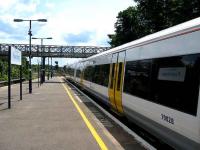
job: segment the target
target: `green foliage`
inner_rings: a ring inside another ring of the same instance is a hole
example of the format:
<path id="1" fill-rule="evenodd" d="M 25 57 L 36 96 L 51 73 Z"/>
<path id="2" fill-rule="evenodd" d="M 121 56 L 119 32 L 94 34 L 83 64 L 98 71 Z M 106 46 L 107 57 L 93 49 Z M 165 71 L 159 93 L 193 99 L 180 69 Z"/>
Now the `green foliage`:
<path id="1" fill-rule="evenodd" d="M 115 24 L 115 30 L 116 34 L 112 35 L 109 36 L 110 40 L 111 38 L 110 45 L 114 47 L 131 41 L 143 36 L 144 34 L 145 33 L 140 31 L 143 30 L 144 30 L 142 25 L 141 24 L 138 12 L 136 8 L 137 7 L 130 7 L 125 10 L 120 12 L 119 13 L 117 17 L 117 21 Z"/>
<path id="2" fill-rule="evenodd" d="M 5 58 L 0 57 L 0 81 L 8 80 L 7 79 L 7 75 L 8 65 L 5 59 Z"/>
<path id="3" fill-rule="evenodd" d="M 24 79 L 25 77 L 26 81 L 29 77 L 28 72 L 28 62 L 25 57 L 22 57 L 22 75 Z"/>
<path id="4" fill-rule="evenodd" d="M 7 58 L 5 57 L 0 57 L 0 81 L 4 81 L 8 80 L 8 65 Z M 15 65 L 11 65 L 11 69 L 12 67 L 11 72 L 12 70 L 11 74 L 11 78 L 14 79 L 18 79 L 20 74 L 20 66 Z M 26 64 L 27 62 L 26 63 L 26 59 L 24 56 L 22 59 L 22 68 L 23 78 L 28 79 L 28 69 Z"/>
<path id="5" fill-rule="evenodd" d="M 70 76 L 73 76 L 74 74 L 74 69 L 69 66 L 64 66 L 63 69 L 64 73 Z"/>
<path id="6" fill-rule="evenodd" d="M 8 79 L 8 62 L 7 57 L 4 57 L 0 56 L 0 81 L 7 81 Z M 22 57 L 22 77 L 26 79 L 27 81 L 29 78 L 29 63 L 26 58 L 27 57 Z M 12 70 L 11 74 L 11 78 L 14 79 L 19 79 L 20 75 L 20 66 L 15 65 L 11 65 L 11 70 Z M 38 78 L 38 71 L 39 67 L 40 67 L 42 66 L 37 64 L 33 64 L 31 65 L 32 69 L 32 79 Z M 51 67 L 47 65 L 46 66 L 45 68 L 46 72 L 50 72 L 51 71 Z M 58 66 L 58 62 L 57 65 L 57 71 L 58 71 L 62 72 L 60 68 Z"/>
<path id="7" fill-rule="evenodd" d="M 181 23 L 195 18 L 200 16 L 200 1 L 198 0 L 192 0 L 194 1 L 186 0 L 170 0 L 172 1 L 160 0 L 155 1 L 149 0 L 136 0 L 134 1 L 138 4 L 134 7 L 130 7 L 123 11 L 119 12 L 118 16 L 117 17 L 117 21 L 115 24 L 115 34 L 113 35 L 108 35 L 110 39 L 110 42 L 109 42 L 112 47 L 115 47 L 131 41 L 140 38 L 144 36 L 164 29 Z"/>
<path id="8" fill-rule="evenodd" d="M 141 20 L 146 23 L 145 24 L 145 25 L 150 32 L 153 33 L 172 26 L 176 25 L 181 23 L 195 18 L 200 16 L 200 1 L 198 0 L 192 0 L 194 1 L 188 0 L 169 0 L 171 1 L 161 0 L 156 1 L 148 0 L 135 0 L 138 4 L 137 9 L 141 15 Z"/>

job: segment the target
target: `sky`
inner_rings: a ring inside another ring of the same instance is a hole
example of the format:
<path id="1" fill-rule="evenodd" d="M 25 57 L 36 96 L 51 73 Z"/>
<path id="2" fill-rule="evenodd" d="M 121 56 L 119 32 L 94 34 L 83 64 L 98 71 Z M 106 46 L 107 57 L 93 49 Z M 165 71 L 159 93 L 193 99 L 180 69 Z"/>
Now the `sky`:
<path id="1" fill-rule="evenodd" d="M 114 33 L 114 24 L 117 20 L 116 18 L 119 12 L 131 6 L 135 5 L 134 0 L 2 0 L 0 4 L 0 43 L 28 44 L 29 40 L 28 32 L 29 28 L 29 22 L 13 22 L 14 19 L 47 19 L 47 22 L 32 22 L 32 29 L 33 37 L 52 37 L 52 40 L 44 40 L 44 45 L 54 45 L 77 46 L 109 46 L 108 42 L 109 40 L 107 35 Z M 58 61 L 60 65 L 70 64 L 70 62 L 74 62 L 70 59 L 63 59 Z M 40 40 L 32 40 L 32 44 L 40 44 Z"/>

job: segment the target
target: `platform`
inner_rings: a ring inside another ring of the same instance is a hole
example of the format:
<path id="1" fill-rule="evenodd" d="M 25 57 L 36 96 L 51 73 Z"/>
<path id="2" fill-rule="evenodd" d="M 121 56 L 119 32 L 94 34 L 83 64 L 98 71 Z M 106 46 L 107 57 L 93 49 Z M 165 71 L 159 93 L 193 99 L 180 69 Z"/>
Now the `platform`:
<path id="1" fill-rule="evenodd" d="M 140 150 L 144 149 L 129 135 L 123 135 L 125 131 L 122 131 L 111 122 L 107 121 L 105 124 L 98 120 L 96 116 L 95 111 L 91 111 L 83 102 L 78 100 L 77 96 L 64 82 L 61 77 L 56 77 L 46 82 L 42 86 L 38 87 L 36 82 L 33 86 L 33 93 L 28 95 L 28 85 L 23 83 L 23 100 L 19 102 L 19 96 L 18 92 L 19 86 L 17 85 L 12 86 L 12 109 L 7 109 L 6 97 L 7 93 L 7 88 L 5 87 L 0 88 L 0 131 L 0 149 L 5 150 L 85 150 L 92 149 L 90 150 L 107 149 L 113 150 L 120 149 L 133 149 Z M 113 136 L 112 132 L 116 132 L 119 136 Z M 107 129 L 110 128 L 110 131 Z"/>

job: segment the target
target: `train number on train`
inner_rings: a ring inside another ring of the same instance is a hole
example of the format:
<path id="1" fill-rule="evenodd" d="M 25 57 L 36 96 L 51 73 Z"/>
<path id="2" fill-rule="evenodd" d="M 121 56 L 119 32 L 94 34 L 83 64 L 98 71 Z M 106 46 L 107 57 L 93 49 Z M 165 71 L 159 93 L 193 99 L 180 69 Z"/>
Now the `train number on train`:
<path id="1" fill-rule="evenodd" d="M 171 117 L 163 114 L 161 114 L 161 116 L 162 120 L 163 120 L 171 124 L 174 124 L 174 118 Z"/>

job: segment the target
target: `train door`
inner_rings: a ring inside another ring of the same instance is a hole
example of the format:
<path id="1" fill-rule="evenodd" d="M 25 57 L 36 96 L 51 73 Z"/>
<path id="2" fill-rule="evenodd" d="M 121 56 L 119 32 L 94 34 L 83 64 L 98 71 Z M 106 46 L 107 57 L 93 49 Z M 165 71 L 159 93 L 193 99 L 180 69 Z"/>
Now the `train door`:
<path id="1" fill-rule="evenodd" d="M 116 66 L 118 54 L 116 53 L 117 54 L 113 54 L 112 57 L 110 67 L 109 81 L 109 85 L 108 90 L 109 99 L 111 106 L 112 109 L 117 110 L 115 100 L 114 96 L 115 98 L 115 89 L 114 91 L 115 87 L 116 72 L 115 74 L 116 70 L 117 67 Z"/>
<path id="2" fill-rule="evenodd" d="M 122 102 L 122 95 L 123 81 L 124 71 L 124 67 L 125 51 L 124 52 L 116 53 L 112 55 L 112 58 L 110 66 L 109 83 L 108 93 L 110 102 L 112 109 L 113 109 L 119 113 L 123 113 Z"/>

